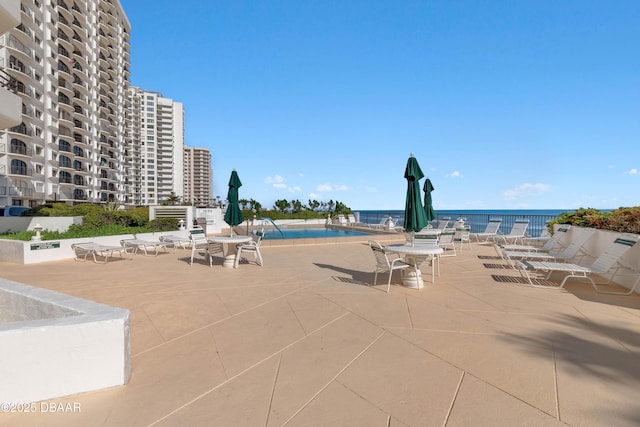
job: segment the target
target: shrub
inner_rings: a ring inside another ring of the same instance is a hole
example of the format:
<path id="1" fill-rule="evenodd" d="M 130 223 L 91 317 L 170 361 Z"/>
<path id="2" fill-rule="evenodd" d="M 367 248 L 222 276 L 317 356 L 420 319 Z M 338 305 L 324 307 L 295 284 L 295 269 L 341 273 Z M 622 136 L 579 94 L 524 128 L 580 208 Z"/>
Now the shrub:
<path id="1" fill-rule="evenodd" d="M 621 208 L 611 211 L 602 211 L 591 208 L 581 208 L 571 212 L 565 212 L 561 214 L 554 220 L 549 222 L 549 226 L 553 228 L 553 224 L 570 224 L 583 227 L 600 229 L 640 234 L 640 207 L 633 207 L 631 208 Z"/>
<path id="2" fill-rule="evenodd" d="M 43 230 L 41 237 L 45 240 L 102 236 L 176 230 L 179 226 L 179 220 L 174 218 L 162 218 L 151 221 L 147 220 L 149 216 L 148 208 L 138 208 L 120 211 L 96 205 L 84 204 L 71 207 L 63 203 L 43 205 L 34 209 L 38 216 L 83 216 L 83 224 L 72 224 L 66 232 Z M 36 232 L 30 231 L 14 233 L 8 233 L 1 236 L 5 238 L 28 241 Z"/>

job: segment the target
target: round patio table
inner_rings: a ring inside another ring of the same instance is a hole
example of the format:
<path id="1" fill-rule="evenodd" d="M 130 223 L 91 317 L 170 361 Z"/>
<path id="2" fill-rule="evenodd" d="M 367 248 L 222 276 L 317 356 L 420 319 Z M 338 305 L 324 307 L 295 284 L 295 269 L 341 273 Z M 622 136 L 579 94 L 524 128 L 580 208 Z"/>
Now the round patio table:
<path id="1" fill-rule="evenodd" d="M 224 255 L 223 267 L 230 268 L 234 268 L 235 260 L 237 253 L 236 245 L 242 243 L 246 243 L 252 240 L 252 237 L 246 236 L 237 235 L 235 236 L 214 236 L 208 237 L 207 241 L 214 243 L 223 243 L 223 257 Z"/>
<path id="2" fill-rule="evenodd" d="M 419 266 L 425 259 L 430 258 L 432 265 L 432 283 L 435 283 L 435 268 L 438 257 L 444 250 L 440 246 L 429 244 L 417 244 L 413 245 L 401 244 L 392 244 L 384 246 L 385 251 L 396 253 L 404 256 L 407 262 L 415 266 L 417 271 L 409 270 L 404 276 L 403 281 L 403 285 L 410 288 L 419 289 L 423 288 L 424 284 Z M 439 275 L 439 267 L 438 272 Z"/>

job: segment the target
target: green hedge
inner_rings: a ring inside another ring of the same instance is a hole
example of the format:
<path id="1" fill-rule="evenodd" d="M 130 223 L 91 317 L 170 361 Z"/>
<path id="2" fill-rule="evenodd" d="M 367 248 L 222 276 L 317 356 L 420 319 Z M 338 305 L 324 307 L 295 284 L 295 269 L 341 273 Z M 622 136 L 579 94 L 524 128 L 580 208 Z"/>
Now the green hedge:
<path id="1" fill-rule="evenodd" d="M 57 203 L 43 205 L 26 212 L 27 216 L 83 216 L 83 224 L 72 224 L 66 232 L 43 230 L 41 234 L 44 240 L 90 237 L 168 231 L 178 230 L 179 225 L 177 218 L 162 218 L 150 221 L 148 208 L 138 208 L 120 211 L 109 206 L 102 206 L 87 204 L 68 206 L 63 203 Z M 32 231 L 24 231 L 1 234 L 1 238 L 29 241 L 36 232 Z"/>

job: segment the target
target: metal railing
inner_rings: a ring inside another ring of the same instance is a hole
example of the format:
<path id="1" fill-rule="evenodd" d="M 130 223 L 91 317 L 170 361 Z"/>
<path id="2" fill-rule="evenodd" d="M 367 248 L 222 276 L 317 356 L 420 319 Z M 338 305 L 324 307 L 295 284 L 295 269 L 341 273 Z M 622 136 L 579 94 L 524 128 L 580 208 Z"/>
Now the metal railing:
<path id="1" fill-rule="evenodd" d="M 502 211 L 482 213 L 471 213 L 455 211 L 442 211 L 436 213 L 436 221 L 449 217 L 451 221 L 448 226 L 452 227 L 458 218 L 461 217 L 465 219 L 465 224 L 471 226 L 471 232 L 476 233 L 484 231 L 490 219 L 495 218 L 501 218 L 502 222 L 499 230 L 501 234 L 508 234 L 517 219 L 529 219 L 529 225 L 527 229 L 527 235 L 534 237 L 540 236 L 547 225 L 548 221 L 555 219 L 557 215 L 544 214 L 520 213 L 516 211 L 512 214 L 506 214 Z M 404 222 L 404 211 L 365 211 L 355 212 L 359 222 L 378 225 L 384 220 L 391 217 L 396 226 L 403 226 Z"/>

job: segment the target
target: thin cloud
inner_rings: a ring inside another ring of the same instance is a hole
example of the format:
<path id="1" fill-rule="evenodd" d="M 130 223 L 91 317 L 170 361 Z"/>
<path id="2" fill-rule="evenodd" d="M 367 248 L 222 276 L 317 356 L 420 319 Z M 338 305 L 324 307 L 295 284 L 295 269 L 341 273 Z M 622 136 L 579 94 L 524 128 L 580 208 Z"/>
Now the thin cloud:
<path id="1" fill-rule="evenodd" d="M 289 192 L 296 193 L 301 191 L 301 188 L 298 186 L 292 186 L 294 187 L 289 187 L 288 190 Z"/>
<path id="2" fill-rule="evenodd" d="M 632 168 L 632 169 L 624 173 L 627 175 L 637 175 L 639 173 L 637 169 L 636 168 Z"/>
<path id="3" fill-rule="evenodd" d="M 446 174 L 447 177 L 456 178 L 461 178 L 464 176 L 458 171 L 453 171 L 452 173 Z"/>
<path id="4" fill-rule="evenodd" d="M 285 179 L 281 176 L 276 174 L 277 175 L 272 176 L 268 176 L 266 177 L 264 182 L 267 184 L 271 184 L 275 186 L 276 184 L 280 184 L 284 183 Z"/>
<path id="5" fill-rule="evenodd" d="M 322 192 L 341 191 L 346 191 L 350 189 L 348 186 L 344 185 L 321 184 L 317 186 L 316 191 Z"/>
<path id="6" fill-rule="evenodd" d="M 518 186 L 503 192 L 503 197 L 510 200 L 517 199 L 522 197 L 541 194 L 549 190 L 550 186 L 546 184 L 536 183 L 537 184 L 525 183 Z"/>

